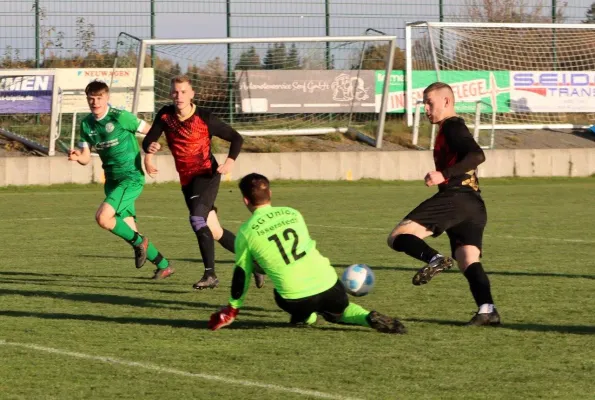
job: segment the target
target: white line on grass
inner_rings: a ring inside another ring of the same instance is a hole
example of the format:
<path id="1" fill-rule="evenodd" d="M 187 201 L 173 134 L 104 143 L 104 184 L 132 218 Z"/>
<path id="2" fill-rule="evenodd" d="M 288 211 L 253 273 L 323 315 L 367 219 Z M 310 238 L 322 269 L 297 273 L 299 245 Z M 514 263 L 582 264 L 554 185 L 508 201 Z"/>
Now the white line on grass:
<path id="1" fill-rule="evenodd" d="M 149 370 L 159 372 L 211 381 L 216 381 L 231 385 L 262 388 L 280 392 L 292 393 L 300 395 L 324 399 L 347 400 L 357 400 L 359 399 L 310 390 L 280 386 L 252 381 L 229 378 L 219 376 L 200 373 L 195 373 L 164 367 L 158 365 L 117 359 L 117 358 L 98 356 L 46 347 L 33 344 L 10 342 L 4 340 L 0 340 L 0 345 L 18 347 L 82 359 L 96 361 L 111 364 L 121 365 Z"/>
<path id="2" fill-rule="evenodd" d="M 494 235 L 490 234 L 485 234 L 483 236 L 503 239 L 520 240 L 541 241 L 575 243 L 587 243 L 591 244 L 595 243 L 595 240 L 584 239 L 562 238 L 543 237 L 533 236 Z M 372 231 L 385 232 L 388 234 L 391 230 L 385 228 L 357 226 L 331 225 L 309 224 L 307 226 L 331 229 L 338 229 Z M 81 219 L 79 217 L 69 216 L 63 217 L 43 217 L 21 218 L 16 218 L 0 219 L 0 222 L 18 222 L 57 220 L 61 219 L 64 220 Z M 181 219 L 178 217 L 171 217 L 151 215 L 143 215 L 138 217 L 142 220 L 143 218 L 150 219 L 166 219 L 170 220 L 175 219 Z M 226 220 L 227 223 L 241 224 L 245 221 L 231 220 Z"/>

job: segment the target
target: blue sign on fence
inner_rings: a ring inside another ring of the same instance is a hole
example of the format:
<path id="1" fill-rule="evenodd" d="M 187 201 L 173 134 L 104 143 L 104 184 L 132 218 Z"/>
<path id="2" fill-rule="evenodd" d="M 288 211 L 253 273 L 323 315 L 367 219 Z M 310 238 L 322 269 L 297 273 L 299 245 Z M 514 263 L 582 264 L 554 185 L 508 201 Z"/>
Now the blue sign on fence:
<path id="1" fill-rule="evenodd" d="M 11 76 L 0 76 L 0 114 L 20 114 L 43 113 L 50 113 L 52 104 L 52 96 L 54 80 L 54 76 L 50 75 L 13 75 Z"/>

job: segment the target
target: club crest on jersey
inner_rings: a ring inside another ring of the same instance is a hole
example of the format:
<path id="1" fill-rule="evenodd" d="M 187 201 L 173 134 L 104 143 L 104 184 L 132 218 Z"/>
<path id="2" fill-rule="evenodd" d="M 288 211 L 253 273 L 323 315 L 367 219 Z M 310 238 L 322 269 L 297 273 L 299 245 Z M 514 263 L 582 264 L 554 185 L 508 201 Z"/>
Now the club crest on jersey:
<path id="1" fill-rule="evenodd" d="M 114 124 L 110 122 L 106 124 L 106 129 L 107 133 L 110 133 L 114 131 Z"/>

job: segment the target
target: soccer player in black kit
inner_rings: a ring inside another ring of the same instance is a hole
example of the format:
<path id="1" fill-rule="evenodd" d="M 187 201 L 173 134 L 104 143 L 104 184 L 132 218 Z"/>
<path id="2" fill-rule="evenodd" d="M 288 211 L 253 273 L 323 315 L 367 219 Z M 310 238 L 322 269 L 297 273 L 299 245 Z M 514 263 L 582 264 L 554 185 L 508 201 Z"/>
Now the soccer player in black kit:
<path id="1" fill-rule="evenodd" d="M 485 161 L 485 154 L 476 142 L 462 119 L 456 115 L 454 94 L 450 85 L 437 81 L 424 90 L 423 97 L 426 115 L 432 124 L 438 124 L 439 128 L 433 153 L 436 170 L 428 173 L 424 179 L 427 187 L 438 185 L 438 193 L 423 202 L 406 216 L 394 229 L 388 237 L 388 246 L 426 263 L 413 277 L 413 285 L 425 285 L 435 276 L 444 270 L 452 267 L 453 261 L 450 257 L 441 255 L 438 251 L 430 247 L 424 240 L 428 236 L 438 237 L 445 231 L 450 239 L 451 253 L 468 282 L 478 310 L 468 325 L 500 325 L 500 317 L 493 303 L 489 280 L 480 261 L 482 250 L 483 232 L 487 222 L 486 208 L 480 193 L 476 170 L 478 166 Z"/>
<path id="2" fill-rule="evenodd" d="M 196 290 L 218 287 L 219 281 L 215 273 L 214 241 L 216 240 L 229 251 L 234 252 L 235 235 L 219 225 L 215 203 L 222 175 L 231 172 L 235 161 L 240 152 L 243 140 L 240 134 L 231 127 L 220 120 L 208 110 L 196 106 L 193 102 L 195 93 L 188 76 L 176 76 L 171 81 L 171 97 L 174 104 L 165 106 L 157 114 L 150 130 L 143 141 L 143 148 L 146 153 L 153 154 L 160 150 L 161 146 L 157 141 L 164 132 L 178 171 L 183 194 L 190 214 L 189 220 L 192 228 L 195 233 L 205 268 L 203 277 L 193 285 Z M 211 150 L 211 139 L 214 135 L 230 142 L 229 153 L 224 163 L 219 166 Z M 152 176 L 158 172 L 151 162 L 151 158 L 145 158 L 145 168 L 148 174 Z M 254 272 L 256 286 L 260 288 L 264 283 L 264 276 Z M 156 276 L 160 280 L 168 275 Z"/>

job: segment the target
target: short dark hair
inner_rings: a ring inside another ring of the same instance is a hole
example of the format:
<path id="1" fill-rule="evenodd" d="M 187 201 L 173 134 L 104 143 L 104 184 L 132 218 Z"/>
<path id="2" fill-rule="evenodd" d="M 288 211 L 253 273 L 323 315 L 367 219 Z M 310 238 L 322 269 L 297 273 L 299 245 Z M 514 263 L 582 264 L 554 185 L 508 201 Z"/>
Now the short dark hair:
<path id="1" fill-rule="evenodd" d="M 448 89 L 454 97 L 454 92 L 451 86 L 446 83 L 442 82 L 435 82 L 426 87 L 424 91 L 423 90 L 423 95 L 426 95 L 431 92 L 442 89 Z"/>
<path id="2" fill-rule="evenodd" d="M 91 82 L 87 85 L 85 89 L 85 93 L 87 96 L 92 95 L 97 95 L 102 93 L 103 92 L 109 93 L 109 87 L 105 82 L 96 80 Z"/>
<path id="3" fill-rule="evenodd" d="M 270 182 L 265 176 L 257 173 L 251 173 L 242 178 L 239 183 L 239 187 L 242 193 L 243 197 L 247 199 L 252 205 L 257 206 L 270 202 L 271 197 L 270 194 Z"/>

